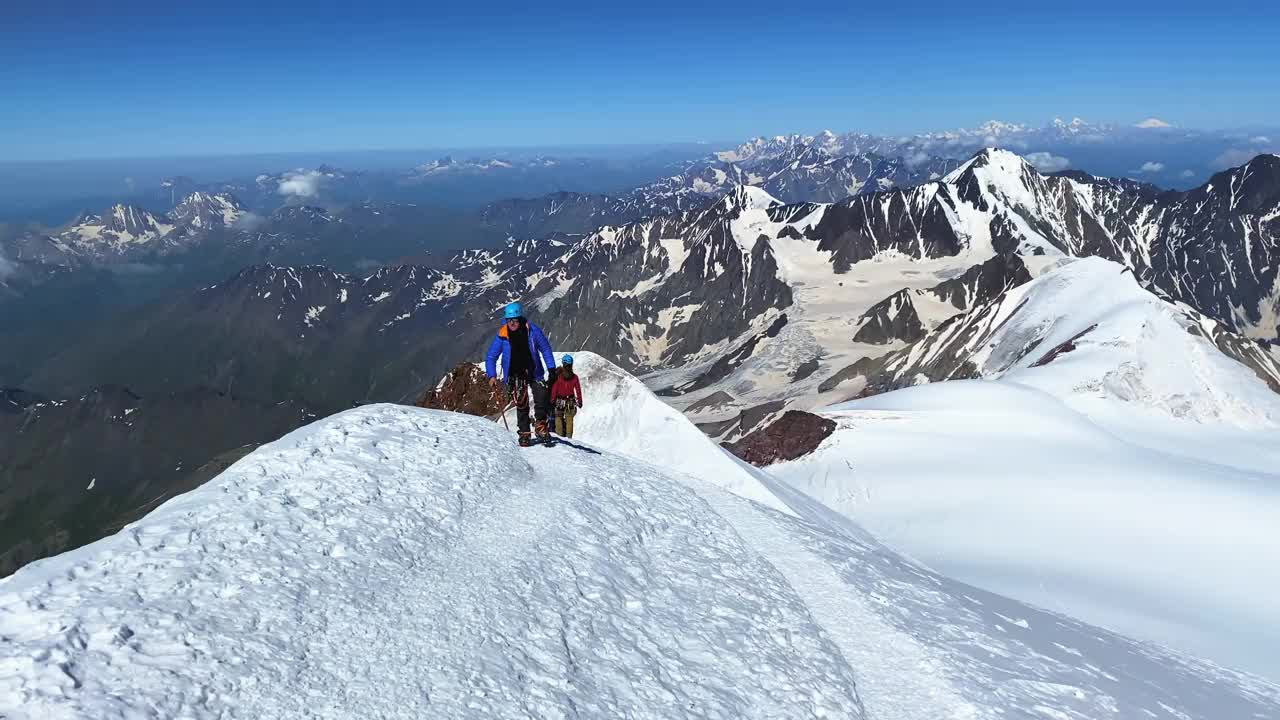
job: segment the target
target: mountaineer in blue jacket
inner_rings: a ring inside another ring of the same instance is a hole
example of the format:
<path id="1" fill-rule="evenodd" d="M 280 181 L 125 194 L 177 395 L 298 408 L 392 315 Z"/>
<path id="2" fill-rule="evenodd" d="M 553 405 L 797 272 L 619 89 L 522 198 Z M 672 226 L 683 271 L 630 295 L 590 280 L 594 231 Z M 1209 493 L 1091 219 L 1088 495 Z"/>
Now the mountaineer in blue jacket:
<path id="1" fill-rule="evenodd" d="M 520 302 L 512 302 L 504 308 L 504 321 L 486 354 L 486 373 L 493 388 L 498 387 L 497 360 L 502 359 L 502 377 L 508 392 L 515 397 L 520 446 L 531 445 L 530 431 L 529 392 L 532 391 L 536 418 L 535 430 L 538 440 L 543 441 L 549 438 L 547 419 L 549 413 L 548 376 L 555 367 L 555 360 L 551 345 L 541 329 L 526 319 Z"/>

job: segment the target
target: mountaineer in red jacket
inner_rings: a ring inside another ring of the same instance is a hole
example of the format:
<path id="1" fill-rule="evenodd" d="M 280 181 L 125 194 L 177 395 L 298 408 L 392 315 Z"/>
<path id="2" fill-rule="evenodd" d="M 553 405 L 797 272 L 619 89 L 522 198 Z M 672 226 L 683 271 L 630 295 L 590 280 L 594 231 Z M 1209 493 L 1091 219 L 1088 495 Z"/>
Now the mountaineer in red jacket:
<path id="1" fill-rule="evenodd" d="M 561 364 L 551 391 L 551 402 L 555 409 L 555 433 L 562 437 L 573 438 L 574 417 L 578 408 L 583 406 L 581 384 L 573 369 L 573 357 L 567 354 L 562 357 Z"/>

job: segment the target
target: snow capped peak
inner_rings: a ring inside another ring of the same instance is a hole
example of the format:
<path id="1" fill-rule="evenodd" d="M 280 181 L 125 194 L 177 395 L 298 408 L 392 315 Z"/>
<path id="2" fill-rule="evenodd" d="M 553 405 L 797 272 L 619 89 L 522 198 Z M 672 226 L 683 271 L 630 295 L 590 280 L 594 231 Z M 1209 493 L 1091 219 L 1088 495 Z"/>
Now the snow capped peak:
<path id="1" fill-rule="evenodd" d="M 189 195 L 175 207 L 171 214 L 174 219 L 197 228 L 203 228 L 217 225 L 230 226 L 239 218 L 243 210 L 242 206 L 234 196 L 228 193 L 220 193 L 216 194 L 202 191 L 197 191 Z"/>
<path id="2" fill-rule="evenodd" d="M 1025 125 L 995 120 L 990 120 L 978 126 L 977 131 L 981 134 L 998 137 L 1006 134 L 1023 132 L 1027 129 Z"/>
<path id="3" fill-rule="evenodd" d="M 761 137 L 754 138 L 740 145 L 734 150 L 715 153 L 718 160 L 725 162 L 737 162 L 775 157 L 791 150 L 797 146 L 804 146 L 814 141 L 814 137 L 797 134 L 791 135 L 778 135 L 771 138 Z"/>
<path id="4" fill-rule="evenodd" d="M 134 206 L 122 204 L 115 204 L 105 214 L 105 225 L 108 230 L 119 232 L 125 232 L 138 229 L 154 229 L 156 222 L 155 216 L 145 210 Z"/>
<path id="5" fill-rule="evenodd" d="M 1136 124 L 1135 127 L 1145 129 L 1153 129 L 1172 128 L 1173 126 L 1169 123 L 1154 117 L 1150 117 Z"/>
<path id="6" fill-rule="evenodd" d="M 985 169 L 983 175 L 991 179 L 1004 178 L 1002 182 L 1016 179 L 1017 183 L 1022 185 L 1022 179 L 1029 173 L 1037 173 L 1035 169 L 1025 158 L 1011 151 L 998 148 L 985 148 L 945 176 L 943 182 L 955 184 L 960 181 L 964 176 L 980 169 Z"/>
<path id="7" fill-rule="evenodd" d="M 100 256 L 110 253 L 119 253 L 131 248 L 145 245 L 166 235 L 174 226 L 163 216 L 159 217 L 139 207 L 117 203 L 100 215 L 87 213 L 82 215 L 68 228 L 59 234 L 59 239 L 65 244 L 89 255 Z"/>
<path id="8" fill-rule="evenodd" d="M 223 198 L 230 196 L 216 195 L 203 191 L 197 191 L 190 194 L 183 199 L 181 204 L 196 205 L 208 205 L 213 204 Z"/>
<path id="9" fill-rule="evenodd" d="M 1018 154 L 1009 150 L 997 147 L 987 147 L 975 154 L 974 158 L 987 164 L 1000 164 L 1002 163 L 1015 165 L 1027 162 Z"/>
<path id="10" fill-rule="evenodd" d="M 766 209 L 785 204 L 761 188 L 753 185 L 740 185 L 735 187 L 733 191 L 725 196 L 726 207 L 744 210 L 755 209 Z"/>

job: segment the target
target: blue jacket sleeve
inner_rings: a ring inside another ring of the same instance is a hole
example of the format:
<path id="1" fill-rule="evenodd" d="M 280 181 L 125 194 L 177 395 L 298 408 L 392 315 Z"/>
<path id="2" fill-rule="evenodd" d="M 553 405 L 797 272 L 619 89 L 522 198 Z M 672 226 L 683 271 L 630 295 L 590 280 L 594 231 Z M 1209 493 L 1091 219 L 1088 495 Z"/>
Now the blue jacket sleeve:
<path id="1" fill-rule="evenodd" d="M 536 349 L 539 351 L 544 361 L 544 365 L 547 379 L 552 378 L 556 364 L 553 350 L 547 338 L 540 328 L 535 327 L 532 331 L 532 334 Z"/>
<path id="2" fill-rule="evenodd" d="M 502 352 L 502 338 L 495 336 L 489 348 L 485 358 L 486 374 L 489 378 L 493 378 L 497 377 L 496 363 Z"/>

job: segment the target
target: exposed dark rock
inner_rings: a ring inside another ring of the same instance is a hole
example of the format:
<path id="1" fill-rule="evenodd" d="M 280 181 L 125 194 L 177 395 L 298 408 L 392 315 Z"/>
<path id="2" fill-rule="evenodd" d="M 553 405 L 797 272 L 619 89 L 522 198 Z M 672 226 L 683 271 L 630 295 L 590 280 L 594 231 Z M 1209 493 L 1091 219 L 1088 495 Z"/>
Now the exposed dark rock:
<path id="1" fill-rule="evenodd" d="M 819 369 L 820 364 L 818 358 L 813 358 L 797 367 L 792 376 L 793 382 L 802 380 L 810 376 Z"/>
<path id="2" fill-rule="evenodd" d="M 686 408 L 686 412 L 693 413 L 706 409 L 710 409 L 723 406 L 734 401 L 734 397 L 724 391 L 718 391 L 690 405 Z"/>
<path id="3" fill-rule="evenodd" d="M 913 342 L 925 336 L 926 332 L 912 301 L 912 291 L 905 288 L 874 305 L 860 317 L 861 327 L 853 338 L 855 342 L 874 344 L 887 344 L 897 340 Z"/>
<path id="4" fill-rule="evenodd" d="M 723 439 L 728 438 L 738 438 L 752 431 L 766 421 L 773 415 L 782 411 L 785 406 L 785 401 L 779 400 L 750 407 L 743 410 L 734 418 L 718 423 L 705 423 L 699 425 L 710 437 Z"/>
<path id="5" fill-rule="evenodd" d="M 739 419 L 735 417 L 727 420 L 703 423 L 695 423 L 696 427 L 707 435 L 712 438 L 718 438 L 723 436 L 739 424 Z"/>
<path id="6" fill-rule="evenodd" d="M 484 371 L 470 363 L 461 363 L 445 377 L 437 387 L 427 391 L 417 404 L 419 407 L 451 411 L 480 416 L 494 417 L 501 413 L 504 405 L 504 396 L 502 392 L 495 392 L 490 386 Z"/>
<path id="7" fill-rule="evenodd" d="M 776 420 L 764 427 L 755 430 L 733 443 L 727 443 L 723 446 L 737 456 L 757 467 L 763 467 L 778 462 L 793 460 L 813 452 L 837 428 L 834 421 L 804 411 L 789 410 Z"/>
<path id="8" fill-rule="evenodd" d="M 1061 355 L 1069 353 L 1076 349 L 1076 342 L 1096 328 L 1097 324 L 1094 324 L 1057 346 L 1029 366 L 1032 367 L 1040 367 L 1048 364 L 1052 362 Z"/>
<path id="9" fill-rule="evenodd" d="M 961 275 L 938 284 L 927 291 L 960 310 L 967 310 L 990 302 L 1008 290 L 1025 283 L 1032 279 L 1021 257 L 1015 254 L 995 255 L 984 263 L 972 267 Z"/>
<path id="10" fill-rule="evenodd" d="M 918 189 L 898 190 L 853 198 L 831 206 L 818 224 L 808 232 L 808 237 L 818 241 L 818 250 L 831 252 L 835 272 L 846 273 L 853 263 L 869 259 L 886 250 L 894 250 L 908 257 L 933 258 L 958 254 L 964 245 L 951 224 L 945 204 L 955 202 L 942 191 L 925 203 L 920 203 Z"/>
<path id="11" fill-rule="evenodd" d="M 883 359 L 879 358 L 865 357 L 843 368 L 821 382 L 818 389 L 821 394 L 833 390 L 843 382 L 860 377 L 866 378 L 876 373 L 883 365 Z"/>

